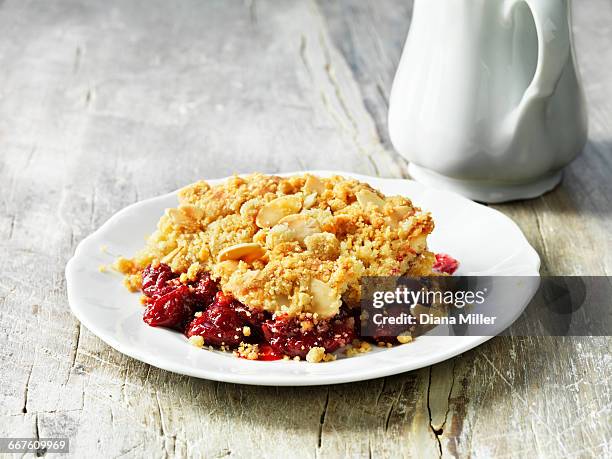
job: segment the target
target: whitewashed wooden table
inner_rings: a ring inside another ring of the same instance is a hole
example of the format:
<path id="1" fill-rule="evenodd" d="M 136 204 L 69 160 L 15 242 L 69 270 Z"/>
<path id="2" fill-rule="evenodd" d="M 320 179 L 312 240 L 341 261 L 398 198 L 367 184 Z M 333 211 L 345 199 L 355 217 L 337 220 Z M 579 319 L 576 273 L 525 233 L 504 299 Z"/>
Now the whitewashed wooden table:
<path id="1" fill-rule="evenodd" d="M 385 121 L 390 84 L 411 16 L 410 0 L 276 1 L 36 1 L 0 0 L 0 176 L 2 208 L 0 215 L 0 437 L 69 436 L 74 457 L 165 456 L 244 457 L 392 457 L 492 457 L 611 457 L 611 338 L 497 338 L 448 362 L 405 374 L 360 383 L 310 388 L 252 387 L 193 379 L 162 371 L 119 354 L 82 327 L 68 311 L 63 270 L 77 243 L 117 210 L 135 201 L 164 193 L 195 180 L 251 171 L 275 172 L 308 169 L 337 169 L 388 177 L 406 176 L 406 164 L 390 147 Z M 562 186 L 537 200 L 495 206 L 518 222 L 543 259 L 543 273 L 610 275 L 612 211 L 612 3 L 608 0 L 582 0 L 574 5 L 576 49 L 589 105 L 590 139 L 584 155 L 569 168 Z"/>

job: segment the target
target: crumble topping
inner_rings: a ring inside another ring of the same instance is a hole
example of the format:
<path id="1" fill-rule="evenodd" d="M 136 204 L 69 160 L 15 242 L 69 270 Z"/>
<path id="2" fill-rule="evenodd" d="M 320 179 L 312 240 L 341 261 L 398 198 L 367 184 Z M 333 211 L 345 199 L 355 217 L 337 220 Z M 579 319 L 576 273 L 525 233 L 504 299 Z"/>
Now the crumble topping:
<path id="1" fill-rule="evenodd" d="M 239 357 L 244 358 L 248 360 L 258 360 L 259 356 L 259 344 L 252 344 L 241 342 L 237 350 L 235 351 L 235 355 Z"/>
<path id="2" fill-rule="evenodd" d="M 315 363 L 332 361 L 336 359 L 335 355 L 330 353 L 326 353 L 324 347 L 312 347 L 308 352 L 306 356 L 306 361 L 311 363 Z"/>
<path id="3" fill-rule="evenodd" d="M 202 336 L 199 336 L 195 335 L 188 338 L 189 342 L 194 346 L 199 348 L 203 348 L 204 344 L 204 340 Z"/>
<path id="4" fill-rule="evenodd" d="M 346 348 L 345 353 L 346 357 L 352 357 L 356 355 L 365 353 L 370 352 L 372 348 L 371 344 L 365 341 L 354 340 L 352 344 Z"/>
<path id="5" fill-rule="evenodd" d="M 401 334 L 397 336 L 397 339 L 400 344 L 405 344 L 410 343 L 413 339 L 413 338 L 410 334 L 406 333 L 407 334 Z"/>
<path id="6" fill-rule="evenodd" d="M 157 229 L 148 239 L 145 248 L 132 259 L 119 258 L 114 267 L 125 274 L 125 284 L 133 291 L 141 290 L 142 270 L 150 264 L 166 263 L 185 283 L 208 271 L 224 292 L 250 308 L 294 316 L 304 313 L 315 313 L 322 318 L 336 316 L 343 301 L 350 307 L 357 305 L 360 297 L 360 278 L 366 276 L 430 275 L 435 261 L 434 255 L 427 250 L 426 238 L 434 226 L 431 216 L 413 205 L 409 199 L 399 196 L 386 197 L 366 184 L 339 176 L 320 178 L 311 175 L 280 177 L 255 174 L 245 177 L 234 176 L 221 185 L 212 187 L 202 180 L 179 191 L 179 206 L 166 211 L 159 221 Z M 318 359 L 319 353 L 311 348 L 311 359 Z"/>

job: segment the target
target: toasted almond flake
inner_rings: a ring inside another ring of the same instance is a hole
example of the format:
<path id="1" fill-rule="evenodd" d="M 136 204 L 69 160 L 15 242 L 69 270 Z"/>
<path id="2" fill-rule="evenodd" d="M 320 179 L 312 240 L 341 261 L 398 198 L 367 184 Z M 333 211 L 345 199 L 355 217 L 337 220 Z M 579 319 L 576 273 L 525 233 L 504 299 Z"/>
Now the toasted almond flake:
<path id="1" fill-rule="evenodd" d="M 178 256 L 181 250 L 180 246 L 175 248 L 175 249 L 170 252 L 162 258 L 161 262 L 166 264 L 170 264 L 176 256 Z"/>
<path id="2" fill-rule="evenodd" d="M 271 228 L 270 229 L 265 237 L 265 244 L 267 248 L 272 249 L 277 246 L 283 243 L 292 241 L 294 240 L 294 236 L 293 232 L 287 225 L 279 223 Z M 262 232 L 266 230 L 260 230 Z"/>
<path id="3" fill-rule="evenodd" d="M 317 192 L 313 192 L 313 193 L 307 195 L 304 199 L 303 208 L 305 209 L 309 209 L 315 204 L 317 196 Z"/>
<path id="4" fill-rule="evenodd" d="M 412 208 L 408 206 L 398 206 L 394 208 L 394 215 L 401 219 L 405 218 L 407 216 L 412 212 Z"/>
<path id="5" fill-rule="evenodd" d="M 184 228 L 193 230 L 199 227 L 199 223 L 203 216 L 203 210 L 193 205 L 188 204 L 186 205 L 182 205 L 177 208 L 168 209 L 168 215 L 176 226 L 179 226 Z"/>
<path id="6" fill-rule="evenodd" d="M 358 202 L 363 209 L 367 210 L 370 205 L 374 205 L 376 207 L 382 207 L 385 203 L 384 199 L 379 196 L 373 192 L 367 189 L 362 189 L 355 193 Z"/>
<path id="7" fill-rule="evenodd" d="M 321 318 L 327 318 L 335 315 L 338 313 L 340 305 L 340 295 L 325 283 L 317 279 L 312 279 L 310 285 L 310 292 L 313 298 L 310 308 L 313 313 L 317 313 Z"/>
<path id="8" fill-rule="evenodd" d="M 420 253 L 424 252 L 427 248 L 427 246 L 426 235 L 421 235 L 417 237 L 414 237 L 410 242 L 410 246 L 416 253 Z"/>
<path id="9" fill-rule="evenodd" d="M 303 243 L 305 238 L 311 235 L 321 232 L 321 229 L 317 221 L 313 218 L 303 214 L 294 214 L 282 218 L 279 223 L 284 224 L 291 230 L 294 237 L 297 240 L 301 243 Z"/>
<path id="10" fill-rule="evenodd" d="M 325 190 L 325 186 L 321 180 L 315 176 L 309 175 L 306 180 L 303 189 L 305 193 L 311 193 L 315 192 L 317 193 L 321 193 Z"/>
<path id="11" fill-rule="evenodd" d="M 262 207 L 257 214 L 256 221 L 257 226 L 261 228 L 268 228 L 273 226 L 286 216 L 297 213 L 302 209 L 302 200 L 301 196 L 295 195 L 288 195 L 279 197 L 271 201 Z"/>
<path id="12" fill-rule="evenodd" d="M 411 212 L 411 208 L 407 206 L 399 206 L 394 208 L 390 216 L 385 218 L 386 223 L 393 228 L 397 228 L 401 221 L 405 219 Z"/>
<path id="13" fill-rule="evenodd" d="M 260 245 L 256 243 L 241 243 L 226 248 L 220 251 L 218 255 L 218 261 L 220 262 L 230 260 L 242 260 L 249 263 L 261 257 L 265 254 L 265 249 Z"/>

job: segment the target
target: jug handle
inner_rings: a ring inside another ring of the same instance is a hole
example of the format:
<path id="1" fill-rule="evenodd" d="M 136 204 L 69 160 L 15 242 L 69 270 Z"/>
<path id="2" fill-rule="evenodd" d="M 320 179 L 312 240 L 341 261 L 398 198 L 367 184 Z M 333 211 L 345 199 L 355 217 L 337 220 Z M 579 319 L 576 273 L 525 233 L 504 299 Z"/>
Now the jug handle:
<path id="1" fill-rule="evenodd" d="M 536 69 L 532 81 L 526 90 L 515 112 L 518 116 L 535 100 L 548 97 L 553 93 L 562 73 L 570 52 L 570 35 L 567 0 L 517 0 L 512 5 L 516 5 L 519 1 L 524 1 L 530 9 L 534 20 L 538 39 L 538 55 Z"/>

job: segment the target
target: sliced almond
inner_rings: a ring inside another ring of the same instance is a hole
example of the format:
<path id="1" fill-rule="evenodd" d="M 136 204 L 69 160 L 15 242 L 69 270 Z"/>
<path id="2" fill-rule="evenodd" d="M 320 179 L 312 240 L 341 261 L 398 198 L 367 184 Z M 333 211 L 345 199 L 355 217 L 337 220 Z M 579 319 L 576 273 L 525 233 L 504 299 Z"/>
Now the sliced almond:
<path id="1" fill-rule="evenodd" d="M 168 215 L 176 226 L 182 227 L 191 230 L 197 229 L 204 214 L 203 210 L 195 206 L 187 204 L 189 205 L 182 205 L 177 208 L 168 209 Z"/>
<path id="2" fill-rule="evenodd" d="M 284 217 L 278 222 L 287 226 L 294 236 L 295 240 L 297 240 L 301 243 L 303 243 L 305 238 L 316 233 L 321 232 L 321 229 L 317 221 L 313 218 L 303 214 L 295 214 Z"/>
<path id="3" fill-rule="evenodd" d="M 285 216 L 297 213 L 301 210 L 302 204 L 302 200 L 300 196 L 292 195 L 288 195 L 279 197 L 271 201 L 262 207 L 257 214 L 256 221 L 257 226 L 261 228 L 268 228 L 273 226 L 281 220 Z"/>
<path id="4" fill-rule="evenodd" d="M 399 206 L 394 208 L 390 216 L 385 218 L 388 225 L 394 228 L 396 228 L 402 220 L 403 220 L 409 215 L 412 210 L 409 206 Z"/>
<path id="5" fill-rule="evenodd" d="M 323 182 L 318 178 L 311 175 L 307 177 L 303 189 L 304 193 L 311 193 L 315 192 L 317 193 L 321 193 L 325 190 L 325 186 Z"/>
<path id="6" fill-rule="evenodd" d="M 317 192 L 313 192 L 305 197 L 304 199 L 303 208 L 305 209 L 309 209 L 315 204 L 317 196 Z"/>
<path id="7" fill-rule="evenodd" d="M 218 261 L 220 262 L 228 260 L 242 260 L 249 263 L 263 256 L 266 251 L 262 246 L 256 243 L 241 243 L 226 248 L 220 251 L 218 255 Z"/>
<path id="8" fill-rule="evenodd" d="M 324 318 L 332 317 L 338 313 L 340 306 L 340 295 L 335 292 L 329 285 L 317 279 L 312 279 L 310 285 L 310 292 L 313 299 L 311 305 L 311 312 L 316 313 L 321 317 Z"/>
<path id="9" fill-rule="evenodd" d="M 412 211 L 413 209 L 409 206 L 397 206 L 399 207 L 395 207 L 393 212 L 395 216 L 396 216 L 400 219 L 402 219 L 409 215 Z"/>
<path id="10" fill-rule="evenodd" d="M 421 235 L 414 237 L 410 239 L 410 247 L 417 253 L 421 253 L 427 250 L 427 244 L 426 235 L 421 234 Z"/>
<path id="11" fill-rule="evenodd" d="M 369 206 L 381 207 L 384 206 L 385 202 L 382 198 L 373 192 L 367 189 L 364 189 L 357 192 L 356 195 L 357 200 L 361 207 L 365 210 L 367 210 Z"/>
<path id="12" fill-rule="evenodd" d="M 177 247 L 167 254 L 161 259 L 162 262 L 166 264 L 170 264 L 175 257 L 180 253 L 181 249 L 180 247 Z"/>

